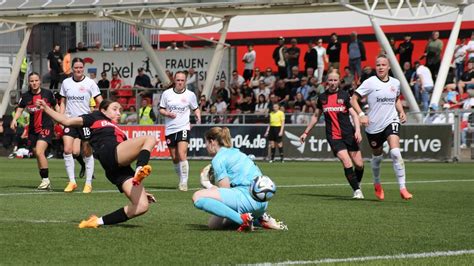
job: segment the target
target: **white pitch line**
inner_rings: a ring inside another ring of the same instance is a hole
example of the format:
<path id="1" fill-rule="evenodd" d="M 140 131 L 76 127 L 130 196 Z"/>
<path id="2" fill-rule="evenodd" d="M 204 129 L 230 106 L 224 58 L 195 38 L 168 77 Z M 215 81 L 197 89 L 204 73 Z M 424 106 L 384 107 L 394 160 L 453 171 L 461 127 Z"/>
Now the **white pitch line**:
<path id="1" fill-rule="evenodd" d="M 14 219 L 4 218 L 0 218 L 0 222 L 6 222 L 23 223 L 40 223 L 38 224 L 47 223 L 70 223 L 72 222 L 57 220 L 43 220 L 45 219 L 34 220 Z"/>
<path id="2" fill-rule="evenodd" d="M 361 262 L 377 260 L 386 260 L 409 259 L 427 258 L 438 257 L 442 257 L 457 256 L 469 254 L 474 254 L 474 250 L 457 250 L 455 251 L 438 251 L 421 253 L 405 254 L 392 255 L 376 256 L 356 257 L 348 258 L 329 258 L 317 260 L 307 261 L 293 261 L 279 262 L 273 263 L 269 262 L 254 264 L 245 264 L 248 265 L 268 266 L 273 265 L 291 265 L 314 264 L 334 263 L 355 262 Z"/>
<path id="3" fill-rule="evenodd" d="M 50 192 L 42 191 L 32 191 L 30 192 L 20 192 L 4 193 L 0 193 L 0 197 L 5 196 L 14 196 L 37 195 L 58 195 L 65 194 L 61 191 Z M 278 185 L 278 188 L 290 188 L 313 187 L 326 187 L 347 186 L 347 183 L 335 183 L 331 184 L 310 184 L 288 185 Z M 474 182 L 474 179 L 463 179 L 461 180 L 431 180 L 413 181 L 405 182 L 408 184 L 439 183 L 467 182 Z M 175 192 L 178 190 L 170 189 L 146 189 L 147 191 L 152 192 Z M 118 192 L 118 190 L 93 190 L 93 193 L 113 193 Z M 397 182 L 383 182 L 384 185 L 389 185 L 398 184 Z M 190 188 L 189 191 L 196 191 L 202 188 Z M 372 183 L 362 183 L 362 185 L 372 185 Z M 77 193 L 82 193 L 80 192 L 74 192 Z"/>

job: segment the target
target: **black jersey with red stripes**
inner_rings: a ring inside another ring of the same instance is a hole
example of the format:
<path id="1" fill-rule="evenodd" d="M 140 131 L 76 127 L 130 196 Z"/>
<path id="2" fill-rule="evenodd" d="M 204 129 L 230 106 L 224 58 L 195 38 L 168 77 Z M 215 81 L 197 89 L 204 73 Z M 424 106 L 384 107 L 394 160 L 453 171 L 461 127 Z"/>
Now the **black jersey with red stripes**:
<path id="1" fill-rule="evenodd" d="M 50 90 L 41 88 L 39 93 L 33 94 L 30 90 L 22 95 L 18 104 L 19 108 L 26 110 L 30 114 L 29 131 L 30 132 L 40 133 L 43 130 L 47 129 L 52 131 L 54 126 L 54 122 L 43 110 L 36 106 L 36 101 L 40 99 L 44 100 L 49 107 L 54 108 L 57 103 L 55 98 L 53 94 Z"/>
<path id="2" fill-rule="evenodd" d="M 355 130 L 350 120 L 349 113 L 349 109 L 352 107 L 350 103 L 350 96 L 348 92 L 341 90 L 336 91 L 338 92 L 331 93 L 328 91 L 326 91 L 318 97 L 316 107 L 321 110 L 324 114 L 325 121 L 326 125 L 326 130 L 327 138 L 336 140 L 341 139 L 348 139 L 353 138 Z"/>
<path id="3" fill-rule="evenodd" d="M 97 150 L 101 149 L 105 145 L 113 145 L 115 146 L 127 139 L 126 134 L 113 122 L 100 111 L 94 111 L 93 113 L 81 115 L 83 119 L 83 126 L 90 128 L 91 132 L 90 143 L 93 149 Z"/>

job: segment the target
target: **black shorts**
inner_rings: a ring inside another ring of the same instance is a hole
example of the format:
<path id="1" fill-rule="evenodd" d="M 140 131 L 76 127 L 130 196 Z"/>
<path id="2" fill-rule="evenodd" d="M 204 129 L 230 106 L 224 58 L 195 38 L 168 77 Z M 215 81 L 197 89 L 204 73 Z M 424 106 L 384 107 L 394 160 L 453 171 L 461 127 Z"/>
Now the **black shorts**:
<path id="1" fill-rule="evenodd" d="M 279 136 L 279 133 L 281 129 L 281 127 L 275 127 L 271 126 L 269 130 L 268 139 L 269 141 L 273 141 L 278 143 L 282 141 L 282 136 Z"/>
<path id="2" fill-rule="evenodd" d="M 337 156 L 337 153 L 342 150 L 346 150 L 349 152 L 353 152 L 358 151 L 360 150 L 359 146 L 356 141 L 355 138 L 348 138 L 344 139 L 336 139 L 338 140 L 331 139 L 327 139 L 330 146 L 335 156 Z"/>
<path id="3" fill-rule="evenodd" d="M 91 131 L 89 127 L 64 127 L 64 134 L 65 136 L 69 136 L 74 138 L 78 138 L 82 140 L 89 140 L 91 135 Z"/>
<path id="4" fill-rule="evenodd" d="M 28 135 L 28 144 L 27 144 L 30 148 L 34 148 L 36 145 L 37 141 L 41 140 L 46 142 L 49 146 L 50 144 L 51 146 L 52 142 L 53 129 L 42 129 L 41 132 L 37 133 L 38 132 L 29 132 Z"/>
<path id="5" fill-rule="evenodd" d="M 184 141 L 189 143 L 189 141 L 190 135 L 189 137 L 190 131 L 188 130 L 184 130 L 174 133 L 171 134 L 165 137 L 166 138 L 166 142 L 168 147 L 176 147 L 178 143 L 179 142 Z"/>
<path id="6" fill-rule="evenodd" d="M 123 192 L 122 188 L 122 184 L 127 180 L 131 178 L 135 175 L 135 171 L 131 167 L 130 165 L 126 166 L 119 166 L 117 160 L 116 156 L 117 152 L 117 146 L 119 145 L 113 144 L 104 144 L 101 148 L 97 150 L 94 154 L 97 158 L 101 164 L 105 171 L 105 174 L 108 180 L 116 186 L 120 192 Z"/>
<path id="7" fill-rule="evenodd" d="M 390 135 L 395 135 L 399 136 L 400 124 L 401 123 L 395 122 L 394 122 L 389 125 L 382 131 L 378 133 L 374 134 L 372 134 L 366 133 L 369 142 L 370 148 L 375 149 L 380 148 Z"/>

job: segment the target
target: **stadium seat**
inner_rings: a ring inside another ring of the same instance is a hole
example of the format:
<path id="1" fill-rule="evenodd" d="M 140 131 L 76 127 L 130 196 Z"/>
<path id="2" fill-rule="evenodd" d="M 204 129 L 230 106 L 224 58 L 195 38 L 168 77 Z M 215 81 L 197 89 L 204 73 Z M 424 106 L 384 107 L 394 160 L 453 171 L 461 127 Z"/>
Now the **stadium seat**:
<path id="1" fill-rule="evenodd" d="M 123 108 L 128 108 L 127 105 L 128 101 L 127 98 L 121 97 L 117 99 L 117 102 L 121 104 Z"/>
<path id="2" fill-rule="evenodd" d="M 130 97 L 128 100 L 127 109 L 128 109 L 132 106 L 136 106 L 136 98 L 134 97 Z"/>
<path id="3" fill-rule="evenodd" d="M 132 86 L 128 85 L 123 85 L 121 89 L 117 90 L 117 95 L 120 97 L 129 97 L 133 96 L 133 93 Z"/>

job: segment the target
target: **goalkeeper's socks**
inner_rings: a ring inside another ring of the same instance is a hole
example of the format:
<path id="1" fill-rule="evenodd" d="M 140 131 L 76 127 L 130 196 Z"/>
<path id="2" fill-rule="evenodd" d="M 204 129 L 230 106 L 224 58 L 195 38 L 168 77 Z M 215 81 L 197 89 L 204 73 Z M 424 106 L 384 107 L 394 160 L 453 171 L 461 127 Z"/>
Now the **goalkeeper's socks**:
<path id="1" fill-rule="evenodd" d="M 124 208 L 121 208 L 117 210 L 102 217 L 101 218 L 104 225 L 108 225 L 121 223 L 126 221 L 129 219 L 125 212 Z"/>
<path id="2" fill-rule="evenodd" d="M 354 191 L 358 189 L 360 189 L 357 177 L 352 167 L 348 167 L 350 168 L 344 168 L 344 172 L 347 179 L 350 185 Z"/>
<path id="3" fill-rule="evenodd" d="M 222 202 L 212 198 L 201 198 L 194 203 L 195 207 L 217 216 L 226 218 L 231 220 L 237 224 L 242 225 L 243 221 L 239 213 L 235 211 L 226 205 Z"/>

